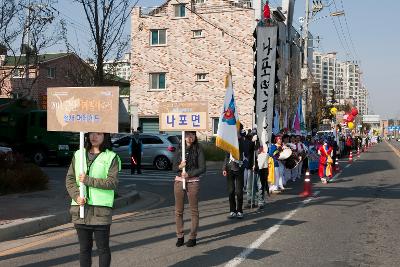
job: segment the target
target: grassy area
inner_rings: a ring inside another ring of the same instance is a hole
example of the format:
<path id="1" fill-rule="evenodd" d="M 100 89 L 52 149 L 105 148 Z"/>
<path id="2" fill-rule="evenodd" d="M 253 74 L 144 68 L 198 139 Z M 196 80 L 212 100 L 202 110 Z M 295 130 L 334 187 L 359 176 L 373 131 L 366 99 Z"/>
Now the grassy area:
<path id="1" fill-rule="evenodd" d="M 200 144 L 202 145 L 205 155 L 206 162 L 207 161 L 222 161 L 224 160 L 225 152 L 215 146 L 215 143 L 211 142 L 205 142 Z"/>

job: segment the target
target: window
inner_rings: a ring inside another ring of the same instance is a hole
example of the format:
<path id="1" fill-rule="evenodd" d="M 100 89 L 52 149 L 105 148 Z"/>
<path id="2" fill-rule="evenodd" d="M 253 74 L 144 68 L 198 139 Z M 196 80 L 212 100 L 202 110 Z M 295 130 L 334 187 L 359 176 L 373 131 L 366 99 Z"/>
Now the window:
<path id="1" fill-rule="evenodd" d="M 151 33 L 150 41 L 152 46 L 162 45 L 166 45 L 166 30 L 164 29 L 161 29 L 157 30 L 152 30 L 150 31 Z"/>
<path id="2" fill-rule="evenodd" d="M 151 73 L 150 76 L 150 89 L 157 90 L 162 89 L 166 89 L 166 80 L 165 73 Z"/>
<path id="3" fill-rule="evenodd" d="M 128 146 L 130 143 L 131 138 L 130 136 L 127 136 L 123 137 L 115 141 L 113 144 L 115 144 L 119 146 Z"/>
<path id="4" fill-rule="evenodd" d="M 142 142 L 142 144 L 163 144 L 163 142 L 160 138 L 155 136 L 153 137 L 148 136 L 146 137 L 140 137 L 140 139 Z"/>
<path id="5" fill-rule="evenodd" d="M 35 127 L 36 123 L 36 119 L 37 115 L 36 113 L 31 113 L 30 115 L 29 122 L 29 126 L 31 127 Z"/>
<path id="6" fill-rule="evenodd" d="M 47 69 L 47 77 L 52 79 L 56 78 L 56 68 L 54 67 L 50 67 L 48 68 Z"/>
<path id="7" fill-rule="evenodd" d="M 174 5 L 175 15 L 175 17 L 182 18 L 182 17 L 186 17 L 186 9 L 185 4 L 176 4 L 178 5 Z"/>
<path id="8" fill-rule="evenodd" d="M 193 33 L 193 38 L 199 38 L 204 37 L 203 32 L 203 30 L 194 30 L 192 31 Z"/>
<path id="9" fill-rule="evenodd" d="M 46 113 L 42 112 L 44 113 L 39 113 L 39 127 L 43 129 L 47 129 L 47 117 Z"/>
<path id="10" fill-rule="evenodd" d="M 195 0 L 195 3 L 198 4 L 203 4 L 207 2 L 207 0 Z"/>
<path id="11" fill-rule="evenodd" d="M 181 143 L 180 139 L 176 136 L 169 136 L 167 139 L 173 144 L 179 144 Z"/>
<path id="12" fill-rule="evenodd" d="M 24 78 L 24 70 L 22 69 L 14 69 L 12 72 L 12 78 Z"/>
<path id="13" fill-rule="evenodd" d="M 208 81 L 208 74 L 206 73 L 200 73 L 196 74 L 196 81 Z"/>
<path id="14" fill-rule="evenodd" d="M 212 118 L 213 128 L 213 135 L 216 135 L 218 130 L 219 118 Z"/>

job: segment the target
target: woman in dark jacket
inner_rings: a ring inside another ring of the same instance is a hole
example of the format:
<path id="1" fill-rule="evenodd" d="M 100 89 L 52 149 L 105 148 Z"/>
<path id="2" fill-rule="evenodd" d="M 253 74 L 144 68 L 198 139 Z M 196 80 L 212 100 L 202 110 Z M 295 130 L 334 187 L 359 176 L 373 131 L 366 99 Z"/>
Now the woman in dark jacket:
<path id="1" fill-rule="evenodd" d="M 83 152 L 83 159 L 79 149 L 74 155 L 66 177 L 66 188 L 72 200 L 70 211 L 77 233 L 80 246 L 80 266 L 91 266 L 92 262 L 91 253 L 92 255 L 93 235 L 95 239 L 99 257 L 99 266 L 102 267 L 110 266 L 111 260 L 111 254 L 109 246 L 110 227 L 112 219 L 112 209 L 114 201 L 114 193 L 118 184 L 118 173 L 121 168 L 121 163 L 119 158 L 111 149 L 111 141 L 110 134 L 106 133 L 89 133 L 85 141 L 85 148 Z M 79 186 L 81 181 L 85 185 L 86 193 L 84 198 L 80 197 Z M 80 219 L 80 206 L 84 206 L 84 216 Z M 84 167 L 84 171 L 79 170 L 82 163 Z"/>
<path id="2" fill-rule="evenodd" d="M 176 232 L 178 238 L 175 246 L 179 247 L 184 244 L 184 229 L 183 218 L 185 190 L 188 198 L 191 212 L 191 230 L 188 242 L 186 243 L 187 247 L 192 247 L 196 245 L 196 240 L 199 223 L 198 198 L 198 195 L 200 187 L 200 175 L 205 172 L 205 160 L 203 151 L 201 147 L 198 143 L 197 137 L 195 131 L 185 132 L 185 159 L 182 160 L 182 151 L 180 150 L 177 152 L 173 162 L 173 170 L 177 172 L 174 184 L 175 206 Z M 183 182 L 186 182 L 186 190 L 183 189 Z M 183 168 L 185 168 L 185 172 L 183 172 Z"/>

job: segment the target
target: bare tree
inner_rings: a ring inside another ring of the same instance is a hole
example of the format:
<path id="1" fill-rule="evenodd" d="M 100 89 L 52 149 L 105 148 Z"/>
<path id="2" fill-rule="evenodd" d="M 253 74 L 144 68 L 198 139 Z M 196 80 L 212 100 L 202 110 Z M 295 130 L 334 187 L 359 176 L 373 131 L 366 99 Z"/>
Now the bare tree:
<path id="1" fill-rule="evenodd" d="M 104 62 L 108 57 L 113 56 L 116 58 L 120 58 L 122 54 L 127 48 L 129 40 L 128 36 L 124 37 L 124 29 L 133 7 L 138 3 L 138 0 L 133 1 L 129 0 L 74 0 L 81 4 L 84 10 L 89 26 L 94 49 L 95 73 L 94 81 L 95 85 L 103 85 L 105 79 L 104 66 Z"/>
<path id="2" fill-rule="evenodd" d="M 55 0 L 1 0 L 0 5 L 0 43 L 3 56 L 3 61 L 0 65 L 2 68 L 2 73 L 0 73 L 0 88 L 3 94 L 10 94 L 9 87 L 10 89 L 10 77 L 16 71 L 24 75 L 25 79 L 18 79 L 13 82 L 13 87 L 18 87 L 23 96 L 31 96 L 31 90 L 37 79 L 37 69 L 40 59 L 39 54 L 42 50 L 52 46 L 59 41 L 59 33 L 58 24 L 54 22 L 56 20 L 51 8 L 56 2 Z M 3 66 L 8 63 L 7 67 Z M 9 82 L 8 86 L 4 85 Z"/>

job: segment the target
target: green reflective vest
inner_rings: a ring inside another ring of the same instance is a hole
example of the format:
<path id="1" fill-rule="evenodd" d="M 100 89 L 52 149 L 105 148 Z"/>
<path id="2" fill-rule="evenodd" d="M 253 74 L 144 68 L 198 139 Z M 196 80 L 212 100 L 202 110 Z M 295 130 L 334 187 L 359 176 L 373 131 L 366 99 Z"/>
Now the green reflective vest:
<path id="1" fill-rule="evenodd" d="M 90 166 L 88 173 L 87 168 L 86 151 L 85 151 L 83 160 L 84 170 L 83 172 L 89 176 L 94 178 L 107 179 L 108 172 L 112 162 L 115 157 L 117 156 L 119 166 L 119 170 L 121 170 L 121 162 L 119 158 L 116 153 L 109 150 L 104 151 L 106 152 L 101 152 L 95 159 Z M 99 206 L 113 207 L 114 197 L 114 190 L 108 190 L 91 187 L 87 187 L 86 193 L 87 203 L 88 205 Z M 74 155 L 74 165 L 75 169 L 76 181 L 79 188 L 79 176 L 81 172 L 80 168 L 81 164 L 81 153 L 79 149 Z M 78 205 L 73 199 L 71 205 Z"/>

